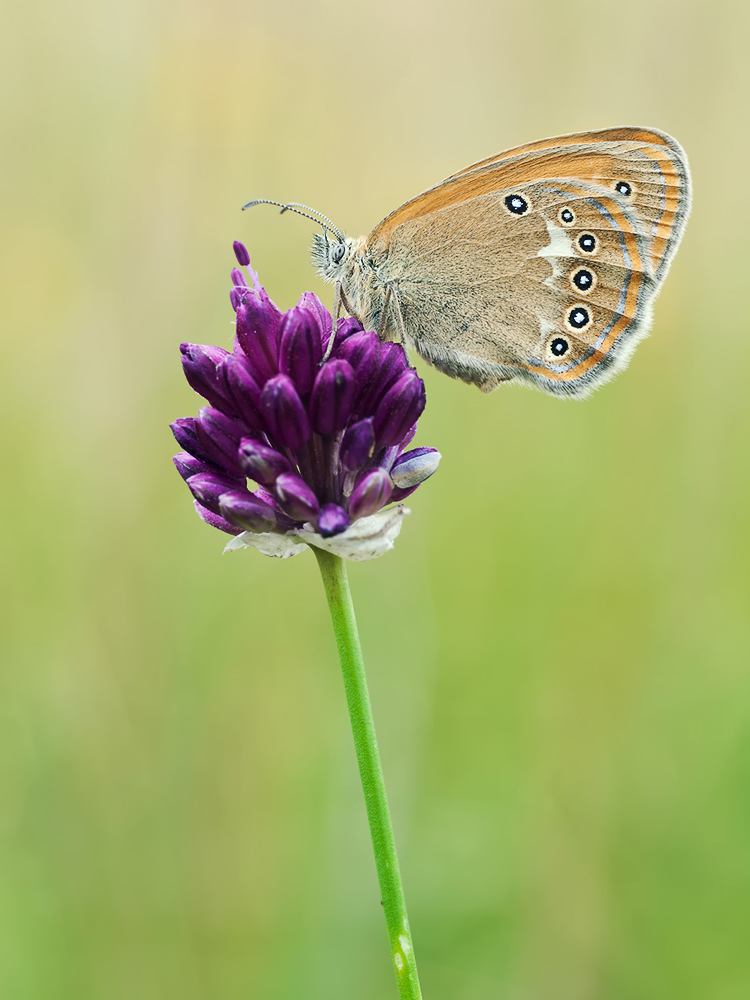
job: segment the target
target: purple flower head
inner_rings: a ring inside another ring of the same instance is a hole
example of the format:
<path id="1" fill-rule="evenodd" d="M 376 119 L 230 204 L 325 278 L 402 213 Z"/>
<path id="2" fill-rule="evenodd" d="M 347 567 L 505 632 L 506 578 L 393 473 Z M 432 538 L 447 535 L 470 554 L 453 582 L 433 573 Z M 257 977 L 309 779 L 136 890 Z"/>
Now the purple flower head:
<path id="1" fill-rule="evenodd" d="M 373 558 L 392 546 L 405 508 L 384 508 L 414 491 L 437 467 L 440 455 L 433 447 L 407 450 L 426 402 L 424 383 L 409 365 L 400 344 L 381 343 L 354 318 L 340 319 L 334 333 L 330 314 L 313 293 L 304 293 L 297 306 L 283 314 L 269 298 L 252 268 L 245 245 L 235 241 L 234 252 L 239 266 L 232 269 L 231 303 L 236 314 L 236 334 L 233 351 L 191 343 L 181 345 L 184 372 L 191 387 L 207 401 L 196 418 L 181 418 L 171 425 L 181 450 L 174 463 L 193 495 L 198 515 L 212 526 L 239 537 L 229 548 L 253 545 L 268 554 L 290 556 L 312 543 L 355 559 Z"/>

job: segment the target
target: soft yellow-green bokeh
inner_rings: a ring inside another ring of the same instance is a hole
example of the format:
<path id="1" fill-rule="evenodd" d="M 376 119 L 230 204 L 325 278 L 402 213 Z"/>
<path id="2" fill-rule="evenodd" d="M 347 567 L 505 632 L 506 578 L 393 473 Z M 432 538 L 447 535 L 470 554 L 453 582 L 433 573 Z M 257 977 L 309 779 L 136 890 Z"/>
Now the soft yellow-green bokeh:
<path id="1" fill-rule="evenodd" d="M 306 201 L 356 236 L 420 189 L 496 150 L 547 135 L 610 125 L 654 125 L 676 135 L 691 157 L 695 211 L 657 308 L 653 332 L 622 377 L 583 404 L 509 387 L 488 397 L 420 366 L 430 397 L 418 440 L 444 453 L 439 474 L 417 494 L 396 551 L 351 573 L 426 1000 L 742 1000 L 750 995 L 750 507 L 748 374 L 750 370 L 747 3 L 718 0 L 380 2 L 127 0 L 10 0 L 0 38 L 2 345 L 2 683 L 0 687 L 0 997 L 17 1000 L 379 1000 L 395 993 L 330 625 L 311 555 L 280 563 L 249 552 L 221 558 L 223 537 L 200 522 L 171 464 L 169 421 L 199 406 L 179 371 L 179 341 L 230 344 L 231 240 L 244 239 L 271 295 L 286 308 L 308 287 L 330 297 L 308 268 L 309 223 L 262 207 L 242 216 L 238 207 L 253 196 Z"/>

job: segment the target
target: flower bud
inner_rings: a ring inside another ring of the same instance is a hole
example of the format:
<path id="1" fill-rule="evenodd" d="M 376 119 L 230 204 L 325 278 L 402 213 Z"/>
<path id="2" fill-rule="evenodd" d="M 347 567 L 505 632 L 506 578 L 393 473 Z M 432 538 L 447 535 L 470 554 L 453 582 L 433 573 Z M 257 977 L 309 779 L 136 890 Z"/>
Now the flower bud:
<path id="1" fill-rule="evenodd" d="M 347 429 L 343 439 L 340 454 L 342 464 L 347 470 L 352 471 L 363 467 L 372 456 L 375 445 L 375 437 L 373 427 L 373 418 L 369 417 L 352 425 Z"/>
<path id="2" fill-rule="evenodd" d="M 379 357 L 376 371 L 364 394 L 364 398 L 358 406 L 358 414 L 373 414 L 384 395 L 400 376 L 411 370 L 407 363 L 403 349 L 399 343 L 387 342 L 380 345 Z"/>
<path id="3" fill-rule="evenodd" d="M 275 511 L 269 506 L 247 491 L 229 491 L 221 495 L 220 502 L 220 514 L 229 522 L 251 532 L 265 532 L 277 530 L 277 521 Z"/>
<path id="4" fill-rule="evenodd" d="M 194 500 L 194 506 L 198 515 L 203 521 L 211 526 L 227 533 L 235 536 L 241 533 L 242 529 L 231 524 L 220 516 L 210 511 L 202 505 L 196 500 Z"/>
<path id="5" fill-rule="evenodd" d="M 203 447 L 198 438 L 197 429 L 198 421 L 192 417 L 180 418 L 171 423 L 170 427 L 177 442 L 182 448 L 196 458 L 202 461 L 211 462 L 211 459 Z"/>
<path id="6" fill-rule="evenodd" d="M 187 480 L 187 484 L 195 499 L 199 501 L 206 508 L 216 514 L 220 514 L 220 507 L 219 500 L 221 496 L 229 491 L 239 491 L 249 494 L 247 490 L 241 491 L 238 482 L 230 477 L 212 473 L 198 474 L 192 476 Z"/>
<path id="7" fill-rule="evenodd" d="M 322 434 L 333 434 L 343 429 L 351 415 L 355 392 L 355 376 L 350 364 L 343 360 L 336 359 L 327 362 L 321 367 L 315 379 L 310 402 L 310 417 L 313 429 Z"/>
<path id="8" fill-rule="evenodd" d="M 323 344 L 327 345 L 332 329 L 332 320 L 331 315 L 321 302 L 317 295 L 311 292 L 305 292 L 300 297 L 297 308 L 304 308 L 313 314 L 315 318 L 322 335 L 321 339 Z"/>
<path id="9" fill-rule="evenodd" d="M 390 445 L 398 444 L 411 428 L 423 411 L 426 404 L 426 396 L 423 382 L 412 369 L 399 377 L 383 397 L 378 405 L 374 419 L 374 428 L 376 440 L 381 444 Z"/>
<path id="10" fill-rule="evenodd" d="M 280 474 L 291 471 L 290 462 L 282 454 L 258 441 L 250 438 L 244 438 L 240 444 L 240 462 L 247 477 L 252 479 L 264 485 L 272 485 Z"/>
<path id="11" fill-rule="evenodd" d="M 317 530 L 320 535 L 324 537 L 330 537 L 341 533 L 349 527 L 350 522 L 349 517 L 343 508 L 332 503 L 324 505 L 321 509 L 318 519 Z"/>
<path id="12" fill-rule="evenodd" d="M 211 463 L 203 462 L 187 452 L 188 451 L 184 451 L 173 457 L 173 461 L 181 477 L 185 480 L 189 479 L 191 476 L 199 474 L 220 474 L 221 470 L 216 466 Z M 236 484 L 241 485 L 242 481 L 238 479 Z"/>
<path id="13" fill-rule="evenodd" d="M 300 395 L 306 395 L 311 389 L 317 373 L 322 354 L 321 334 L 320 325 L 315 314 L 311 310 L 297 306 L 285 315 L 282 326 L 279 362 L 279 371 L 292 379 Z"/>
<path id="14" fill-rule="evenodd" d="M 361 393 L 369 383 L 377 366 L 380 353 L 380 343 L 375 333 L 358 332 L 348 337 L 336 352 L 337 357 L 348 361 L 355 373 L 356 379 L 357 391 Z"/>
<path id="15" fill-rule="evenodd" d="M 240 266 L 247 266 L 250 262 L 250 257 L 248 251 L 242 242 L 234 240 L 233 247 L 236 258 Z"/>
<path id="16" fill-rule="evenodd" d="M 238 476 L 243 474 L 239 462 L 238 449 L 239 441 L 242 436 L 242 429 L 236 421 L 214 408 L 210 407 L 202 407 L 199 411 L 199 417 L 196 429 L 199 440 L 210 460 L 221 466 L 225 467 L 232 474 Z"/>
<path id="17" fill-rule="evenodd" d="M 219 374 L 219 368 L 224 358 L 228 356 L 228 352 L 218 347 L 181 343 L 180 348 L 183 369 L 186 379 L 192 388 L 213 406 L 234 411 Z"/>
<path id="18" fill-rule="evenodd" d="M 280 445 L 294 450 L 302 446 L 311 437 L 308 416 L 292 380 L 287 375 L 279 375 L 267 381 L 261 394 L 261 411 L 271 435 Z"/>
<path id="19" fill-rule="evenodd" d="M 222 383 L 225 394 L 236 412 L 252 430 L 265 431 L 265 422 L 261 414 L 260 403 L 261 389 L 253 375 L 250 363 L 243 353 L 227 354 L 218 366 L 217 373 Z"/>
<path id="20" fill-rule="evenodd" d="M 420 484 L 432 475 L 437 469 L 442 456 L 437 449 L 428 447 L 419 447 L 403 454 L 397 459 L 391 470 L 391 478 L 395 486 L 400 489 L 410 489 Z"/>
<path id="21" fill-rule="evenodd" d="M 278 372 L 278 355 L 282 314 L 266 294 L 264 289 L 257 291 L 253 290 L 245 293 L 236 311 L 236 333 L 242 349 L 255 371 L 256 381 L 261 383 Z"/>
<path id="22" fill-rule="evenodd" d="M 248 283 L 242 271 L 238 268 L 234 268 L 231 273 L 231 278 L 232 282 L 235 287 L 244 288 L 248 288 Z"/>
<path id="23" fill-rule="evenodd" d="M 381 468 L 377 468 L 363 474 L 355 485 L 349 500 L 349 511 L 352 519 L 368 516 L 376 512 L 389 501 L 392 491 L 393 485 L 387 471 Z"/>
<path id="24" fill-rule="evenodd" d="M 274 494 L 283 512 L 296 521 L 309 522 L 315 523 L 320 509 L 319 502 L 312 488 L 302 479 L 294 473 L 283 473 L 277 477 L 274 488 Z"/>

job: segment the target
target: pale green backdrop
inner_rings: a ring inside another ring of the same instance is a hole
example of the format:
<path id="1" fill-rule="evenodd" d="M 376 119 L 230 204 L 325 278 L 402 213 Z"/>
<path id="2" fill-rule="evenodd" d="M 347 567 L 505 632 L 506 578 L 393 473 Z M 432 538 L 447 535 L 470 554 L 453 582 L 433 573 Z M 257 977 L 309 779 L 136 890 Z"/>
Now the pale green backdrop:
<path id="1" fill-rule="evenodd" d="M 241 203 L 258 195 L 310 203 L 356 236 L 418 191 L 491 152 L 546 135 L 611 125 L 653 125 L 675 134 L 689 153 L 695 182 L 695 212 L 656 311 L 655 326 L 625 375 L 582 404 L 510 387 L 487 397 L 421 366 L 430 398 L 418 439 L 445 455 L 438 475 L 418 493 L 395 552 L 351 571 L 426 1000 L 745 1000 L 750 994 L 750 542 L 748 269 L 750 265 L 749 5 L 738 0 L 568 0 L 190 2 L 186 0 L 6 0 L 0 34 L 2 345 L 2 683 L 0 687 L 0 996 L 5 1000 L 379 1000 L 395 994 L 335 653 L 313 557 L 277 562 L 248 552 L 222 558 L 223 537 L 200 522 L 171 464 L 170 419 L 197 412 L 198 400 L 181 378 L 178 342 L 230 343 L 231 240 L 244 239 L 270 293 L 286 308 L 308 287 L 330 297 L 308 266 L 309 223 L 265 208 L 241 215 Z"/>

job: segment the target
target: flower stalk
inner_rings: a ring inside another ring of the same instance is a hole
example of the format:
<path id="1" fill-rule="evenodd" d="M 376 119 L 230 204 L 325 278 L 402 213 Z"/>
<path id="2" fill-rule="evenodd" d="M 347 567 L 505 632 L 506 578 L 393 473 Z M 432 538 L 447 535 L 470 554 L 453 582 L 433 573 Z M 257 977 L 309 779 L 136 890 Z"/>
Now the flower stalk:
<path id="1" fill-rule="evenodd" d="M 382 901 L 400 1000 L 421 1000 L 421 993 L 393 833 L 355 616 L 347 576 L 345 561 L 336 555 L 313 546 L 320 570 L 328 603 L 340 659 L 355 748 L 364 795 Z"/>

